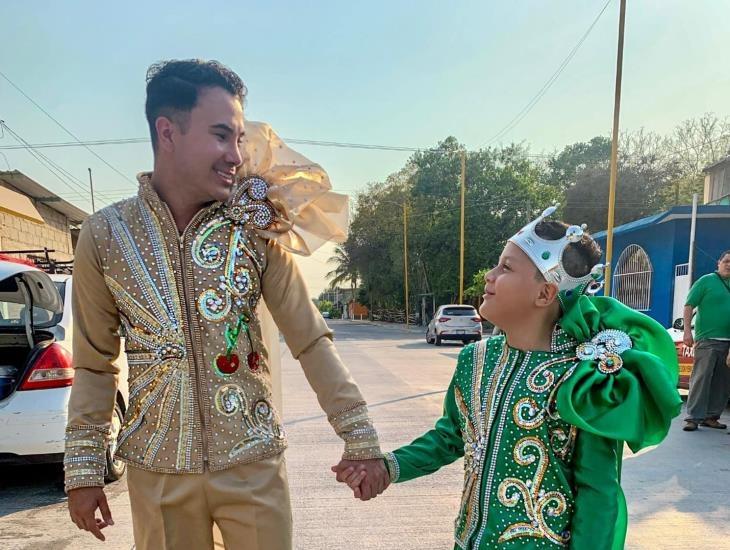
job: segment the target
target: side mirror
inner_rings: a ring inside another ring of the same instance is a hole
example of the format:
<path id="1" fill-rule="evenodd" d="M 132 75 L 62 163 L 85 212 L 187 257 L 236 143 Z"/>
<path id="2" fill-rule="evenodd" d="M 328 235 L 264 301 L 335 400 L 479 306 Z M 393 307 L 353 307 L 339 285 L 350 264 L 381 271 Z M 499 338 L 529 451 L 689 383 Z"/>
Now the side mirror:
<path id="1" fill-rule="evenodd" d="M 679 330 L 684 330 L 684 323 L 683 318 L 677 318 L 672 325 L 674 329 Z"/>

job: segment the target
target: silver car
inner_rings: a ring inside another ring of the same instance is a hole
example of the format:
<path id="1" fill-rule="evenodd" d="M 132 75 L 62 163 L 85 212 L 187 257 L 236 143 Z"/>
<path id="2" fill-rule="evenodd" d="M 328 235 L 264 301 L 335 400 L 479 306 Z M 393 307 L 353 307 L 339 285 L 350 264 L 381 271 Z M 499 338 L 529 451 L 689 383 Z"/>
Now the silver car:
<path id="1" fill-rule="evenodd" d="M 439 307 L 427 328 L 426 337 L 426 342 L 440 346 L 443 340 L 457 340 L 466 343 L 480 340 L 482 336 L 482 319 L 474 307 L 469 305 L 450 304 Z"/>

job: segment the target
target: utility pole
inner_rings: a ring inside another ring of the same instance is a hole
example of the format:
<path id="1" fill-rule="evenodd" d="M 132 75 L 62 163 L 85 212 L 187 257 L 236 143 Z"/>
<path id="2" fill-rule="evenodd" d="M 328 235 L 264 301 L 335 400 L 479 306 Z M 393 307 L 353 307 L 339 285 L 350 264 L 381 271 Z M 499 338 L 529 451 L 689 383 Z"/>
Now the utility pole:
<path id="1" fill-rule="evenodd" d="M 403 221 L 404 239 L 403 237 L 404 245 L 404 280 L 405 302 L 405 319 L 406 329 L 409 325 L 409 302 L 408 279 L 408 264 L 407 241 L 407 203 L 404 198 L 403 205 Z"/>
<path id="2" fill-rule="evenodd" d="M 461 209 L 460 224 L 460 257 L 459 292 L 459 304 L 463 304 L 464 278 L 464 269 L 465 235 L 465 183 L 466 155 L 465 150 L 460 150 L 460 162 L 461 168 L 460 172 L 461 202 L 460 211 Z"/>
<path id="3" fill-rule="evenodd" d="M 91 168 L 88 168 L 90 189 L 91 199 L 92 213 L 96 212 L 95 211 L 95 203 L 93 185 L 92 172 Z"/>
<path id="4" fill-rule="evenodd" d="M 689 252 L 688 263 L 689 285 L 691 286 L 694 280 L 694 262 L 695 264 L 694 256 L 696 232 L 698 200 L 698 194 L 694 193 L 693 198 L 691 220 Z"/>
<path id="5" fill-rule="evenodd" d="M 615 85 L 615 93 L 612 136 L 612 142 L 610 172 L 606 251 L 605 281 L 604 296 L 611 296 L 611 280 L 613 245 L 613 237 L 617 175 L 617 155 L 619 127 L 619 119 L 621 95 L 622 70 L 624 39 L 626 0 L 620 0 L 620 11 L 618 41 L 617 62 Z"/>

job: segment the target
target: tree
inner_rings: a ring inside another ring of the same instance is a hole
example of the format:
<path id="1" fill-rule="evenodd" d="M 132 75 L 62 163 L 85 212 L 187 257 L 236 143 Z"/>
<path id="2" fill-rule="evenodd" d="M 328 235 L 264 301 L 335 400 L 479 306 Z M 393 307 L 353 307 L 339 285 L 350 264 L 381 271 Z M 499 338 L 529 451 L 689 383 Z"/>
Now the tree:
<path id="1" fill-rule="evenodd" d="M 344 244 L 336 246 L 333 255 L 326 261 L 330 264 L 332 264 L 336 267 L 325 275 L 329 282 L 330 288 L 335 288 L 344 284 L 342 283 L 349 283 L 352 290 L 353 296 L 358 285 L 359 276 L 359 272 L 352 253 L 354 247 L 352 242 L 348 239 Z"/>
<path id="2" fill-rule="evenodd" d="M 460 151 L 464 148 L 453 137 L 449 137 L 432 149 L 414 154 L 403 169 L 389 177 L 385 182 L 373 184 L 357 198 L 350 236 L 353 257 L 362 281 L 361 300 L 371 307 L 403 307 L 403 202 L 407 203 L 408 221 L 409 285 L 414 301 L 419 294 L 432 294 L 438 303 L 452 302 L 458 299 L 460 200 Z M 487 149 L 466 154 L 465 280 L 469 280 L 476 271 L 496 261 L 507 238 L 532 217 L 534 213 L 559 198 L 559 192 L 552 186 L 544 182 L 543 168 L 532 162 L 525 147 L 514 145 L 500 149 Z"/>
<path id="3" fill-rule="evenodd" d="M 677 175 L 676 164 L 666 158 L 666 139 L 642 129 L 634 133 L 622 135 L 620 139 L 614 223 L 620 225 L 662 211 L 666 205 L 666 190 Z M 598 136 L 587 142 L 580 142 L 567 146 L 547 163 L 550 168 L 549 180 L 563 190 L 564 198 L 563 218 L 573 223 L 586 223 L 590 231 L 595 232 L 606 228 L 609 189 L 611 141 L 606 137 Z"/>
<path id="4" fill-rule="evenodd" d="M 557 186 L 562 190 L 568 189 L 579 182 L 579 176 L 583 171 L 591 169 L 602 169 L 607 170 L 609 165 L 611 149 L 611 139 L 605 136 L 596 136 L 588 142 L 578 142 L 567 146 L 559 153 L 548 160 L 549 178 L 550 183 Z"/>
<path id="5" fill-rule="evenodd" d="M 691 204 L 693 193 L 697 193 L 702 197 L 704 186 L 704 178 L 703 169 L 707 166 L 730 155 L 730 118 L 719 119 L 714 113 L 706 113 L 700 117 L 686 120 L 677 125 L 668 140 L 667 153 L 677 165 L 678 176 L 673 182 L 672 186 L 667 189 L 665 195 L 665 202 L 673 204 Z"/>
<path id="6" fill-rule="evenodd" d="M 321 313 L 325 313 L 325 312 L 330 314 L 330 316 L 335 316 L 333 315 L 334 311 L 334 305 L 331 301 L 325 300 L 320 300 L 318 304 L 318 308 Z"/>

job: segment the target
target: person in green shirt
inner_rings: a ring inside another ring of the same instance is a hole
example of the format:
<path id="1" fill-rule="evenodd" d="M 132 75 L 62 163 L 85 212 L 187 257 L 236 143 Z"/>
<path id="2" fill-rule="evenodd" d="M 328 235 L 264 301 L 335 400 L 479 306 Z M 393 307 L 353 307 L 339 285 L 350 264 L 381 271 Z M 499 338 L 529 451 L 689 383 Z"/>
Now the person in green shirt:
<path id="1" fill-rule="evenodd" d="M 392 482 L 397 483 L 427 475 L 463 456 L 464 478 L 460 511 L 455 523 L 455 549 L 529 549 L 561 547 L 596 550 L 623 548 L 627 524 L 626 504 L 620 487 L 621 461 L 625 441 L 634 452 L 662 441 L 682 404 L 677 391 L 678 365 L 673 343 L 663 326 L 611 298 L 594 296 L 603 268 L 599 263 L 601 250 L 582 228 L 547 219 L 555 211 L 553 206 L 511 238 L 503 250 L 498 265 L 487 273 L 480 313 L 505 333 L 463 348 L 444 401 L 444 413 L 431 430 L 385 457 Z M 348 483 L 358 498 L 364 475 L 355 468 L 333 468 L 339 481 Z"/>
<path id="2" fill-rule="evenodd" d="M 688 295 L 684 309 L 684 344 L 689 347 L 694 346 L 694 364 L 691 375 L 684 431 L 696 431 L 700 425 L 717 429 L 724 429 L 728 426 L 718 421 L 730 395 L 730 366 L 728 362 L 730 350 L 730 250 L 722 252 L 717 265 L 717 271 L 703 276 L 694 283 Z M 691 321 L 696 309 L 695 334 L 693 337 Z"/>

